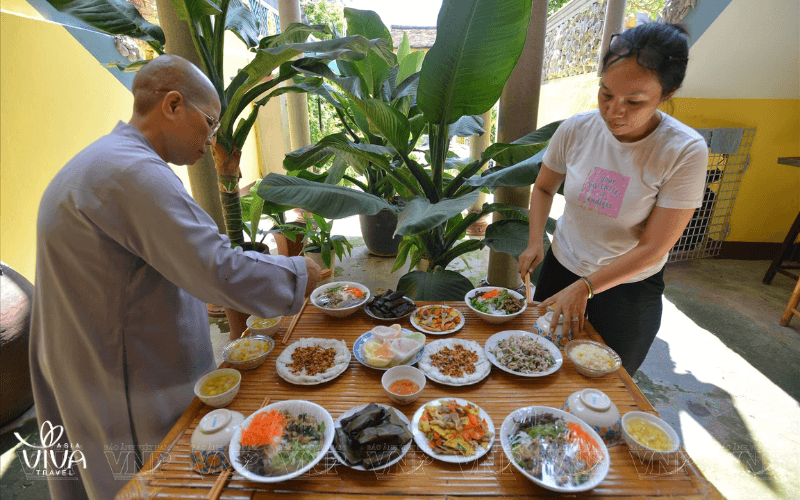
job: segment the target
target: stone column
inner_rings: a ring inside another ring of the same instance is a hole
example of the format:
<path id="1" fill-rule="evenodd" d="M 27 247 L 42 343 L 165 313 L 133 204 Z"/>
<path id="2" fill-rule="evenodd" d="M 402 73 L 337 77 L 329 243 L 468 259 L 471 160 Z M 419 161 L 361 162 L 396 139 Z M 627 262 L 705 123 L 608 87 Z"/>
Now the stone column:
<path id="1" fill-rule="evenodd" d="M 479 116 L 484 120 L 484 127 L 485 132 L 482 136 L 474 135 L 469 138 L 470 160 L 480 159 L 482 154 L 491 144 L 492 109 L 491 109 Z M 478 201 L 468 209 L 472 212 L 479 212 L 485 201 L 485 193 L 480 192 Z M 481 170 L 485 170 L 486 166 L 484 165 Z"/>
<path id="2" fill-rule="evenodd" d="M 497 131 L 497 142 L 509 143 L 531 132 L 536 129 L 544 52 L 545 33 L 547 16 L 547 0 L 533 0 L 530 24 L 528 28 L 526 42 L 519 60 L 501 95 Z M 521 285 L 521 280 L 517 272 L 517 260 L 505 253 L 490 251 L 488 274 L 488 280 L 491 285 L 515 288 Z M 530 186 L 515 188 L 496 188 L 494 201 L 510 205 L 528 208 L 530 199 Z M 495 212 L 494 221 L 503 217 Z"/>
<path id="3" fill-rule="evenodd" d="M 292 151 L 310 144 L 310 137 L 309 120 L 307 108 L 307 97 L 305 93 L 287 93 L 286 98 L 288 109 L 289 127 L 290 133 L 291 147 Z M 301 22 L 300 6 L 298 0 L 278 0 L 278 5 L 280 24 L 283 27 L 287 26 L 292 23 L 297 23 Z"/>
<path id="4" fill-rule="evenodd" d="M 216 170 L 210 147 L 203 158 L 193 165 L 188 167 L 188 172 L 192 196 L 205 211 L 214 219 L 220 233 L 225 233 L 224 220 L 220 201 Z M 187 22 L 179 20 L 170 0 L 157 0 L 158 14 L 161 27 L 165 34 L 166 42 L 165 51 L 186 58 L 202 70 L 204 70 L 202 62 L 194 47 Z"/>
<path id="5" fill-rule="evenodd" d="M 608 48 L 612 34 L 622 32 L 624 28 L 624 23 L 626 0 L 607 0 L 605 17 L 603 27 L 603 32 L 600 47 L 600 51 L 598 55 L 598 76 L 601 76 L 602 66 L 602 60 L 604 55 Z"/>

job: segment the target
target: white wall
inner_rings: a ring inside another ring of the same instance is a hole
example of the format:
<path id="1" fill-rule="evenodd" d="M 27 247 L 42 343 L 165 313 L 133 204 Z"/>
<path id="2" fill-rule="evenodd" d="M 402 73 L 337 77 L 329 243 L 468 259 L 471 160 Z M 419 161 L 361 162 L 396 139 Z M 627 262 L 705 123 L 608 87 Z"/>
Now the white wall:
<path id="1" fill-rule="evenodd" d="M 800 99 L 800 0 L 733 0 L 691 48 L 687 74 L 683 87 L 678 92 L 677 97 L 728 99 Z"/>

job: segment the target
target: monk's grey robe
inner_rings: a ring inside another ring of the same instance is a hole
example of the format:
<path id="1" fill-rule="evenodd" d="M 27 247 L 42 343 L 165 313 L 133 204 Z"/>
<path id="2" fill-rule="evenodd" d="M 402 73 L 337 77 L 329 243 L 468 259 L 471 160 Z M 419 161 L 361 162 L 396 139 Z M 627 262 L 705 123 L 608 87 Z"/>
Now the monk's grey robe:
<path id="1" fill-rule="evenodd" d="M 86 467 L 77 464 L 78 479 L 49 479 L 53 498 L 108 500 L 124 486 L 135 460 L 129 452 L 136 445 L 146 453 L 158 445 L 193 398 L 193 385 L 203 374 L 215 369 L 206 303 L 220 304 L 263 317 L 298 313 L 303 301 L 307 278 L 304 259 L 264 255 L 231 248 L 229 238 L 219 234 L 211 217 L 191 198 L 176 175 L 135 127 L 120 122 L 111 133 L 84 149 L 55 176 L 43 196 L 38 215 L 36 285 L 32 315 L 30 343 L 31 373 L 39 424 L 63 425 L 66 431 L 62 440 L 82 449 Z"/>

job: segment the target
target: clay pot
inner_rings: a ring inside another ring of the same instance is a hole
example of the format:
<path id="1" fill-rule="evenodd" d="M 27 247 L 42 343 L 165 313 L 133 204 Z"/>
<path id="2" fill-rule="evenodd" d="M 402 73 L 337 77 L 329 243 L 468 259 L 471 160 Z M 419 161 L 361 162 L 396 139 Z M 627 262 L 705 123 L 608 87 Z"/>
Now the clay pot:
<path id="1" fill-rule="evenodd" d="M 28 343 L 30 328 L 31 309 L 34 287 L 29 281 L 4 263 L 0 262 L 0 321 L 0 376 L 3 382 L 0 386 L 0 426 L 4 425 L 20 415 L 33 405 L 32 387 L 29 372 Z"/>
<path id="2" fill-rule="evenodd" d="M 289 241 L 284 234 L 278 232 L 273 234 L 275 239 L 278 252 L 279 255 L 290 257 L 294 256 L 298 256 L 302 253 L 303 247 L 303 235 L 299 233 L 294 241 Z M 294 225 L 300 228 L 304 228 L 305 224 L 301 222 L 290 222 L 286 225 Z"/>
<path id="3" fill-rule="evenodd" d="M 359 221 L 364 242 L 370 254 L 389 257 L 397 255 L 399 245 L 402 240 L 402 235 L 393 236 L 397 226 L 398 218 L 397 214 L 388 209 L 384 209 L 374 215 L 362 214 L 359 215 Z"/>

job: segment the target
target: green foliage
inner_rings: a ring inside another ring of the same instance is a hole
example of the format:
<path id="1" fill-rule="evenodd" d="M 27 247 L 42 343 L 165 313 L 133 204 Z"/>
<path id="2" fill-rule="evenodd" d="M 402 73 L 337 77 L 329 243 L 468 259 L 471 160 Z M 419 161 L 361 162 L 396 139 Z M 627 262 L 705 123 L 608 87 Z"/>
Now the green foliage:
<path id="1" fill-rule="evenodd" d="M 625 12 L 626 18 L 635 16 L 638 13 L 643 13 L 648 15 L 651 20 L 655 21 L 664 9 L 665 5 L 665 0 L 628 0 L 626 4 L 626 8 Z"/>
<path id="2" fill-rule="evenodd" d="M 571 0 L 548 0 L 548 15 L 552 14 L 562 7 L 563 5 L 567 4 Z"/>
<path id="3" fill-rule="evenodd" d="M 331 268 L 331 249 L 340 262 L 345 252 L 349 255 L 352 249 L 352 245 L 344 236 L 338 235 L 331 235 L 333 221 L 328 221 L 324 218 L 316 214 L 311 214 L 313 221 L 306 218 L 306 225 L 303 238 L 305 251 L 314 253 L 321 252 L 321 258 L 326 267 Z"/>

